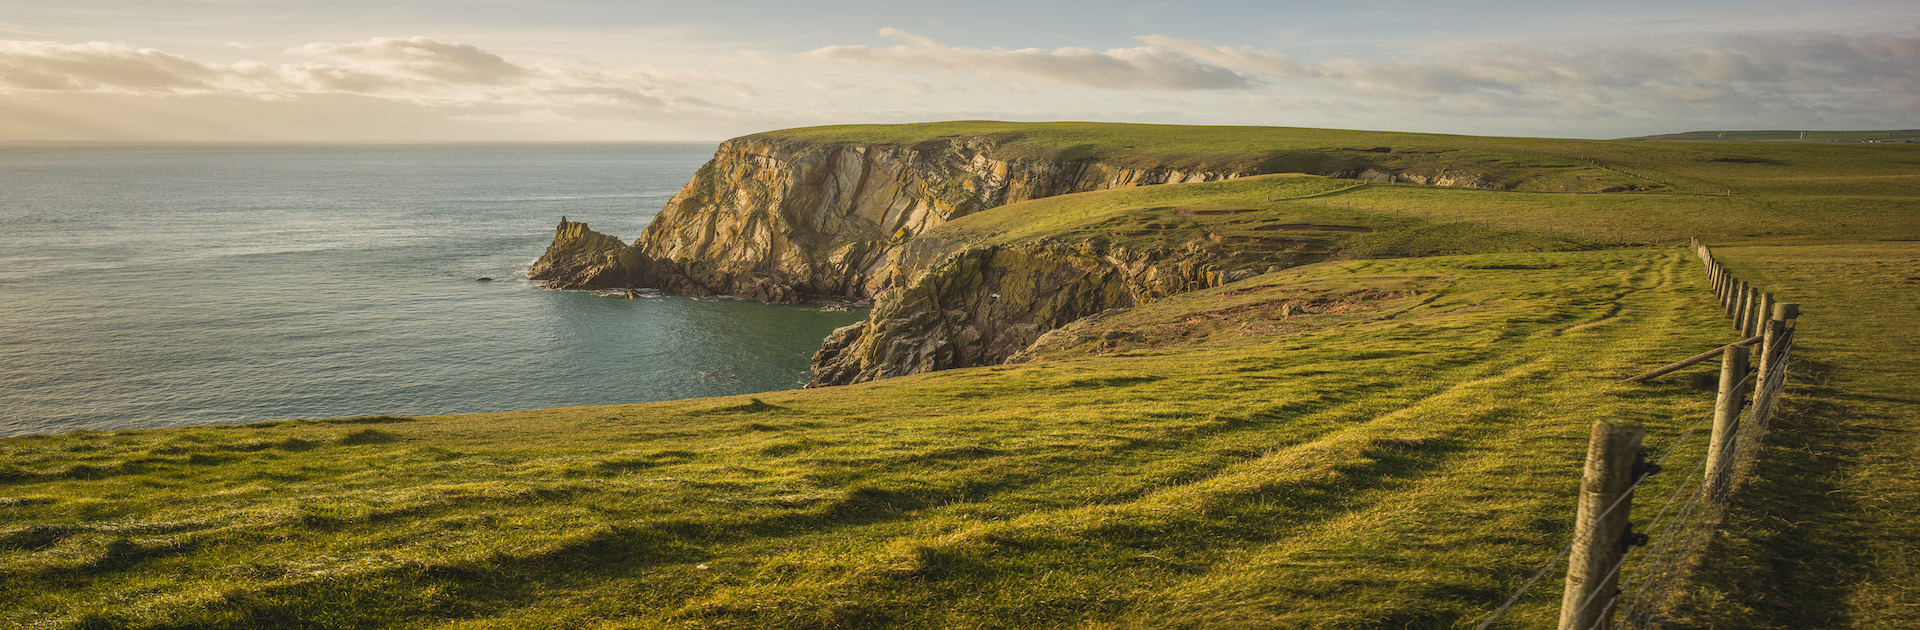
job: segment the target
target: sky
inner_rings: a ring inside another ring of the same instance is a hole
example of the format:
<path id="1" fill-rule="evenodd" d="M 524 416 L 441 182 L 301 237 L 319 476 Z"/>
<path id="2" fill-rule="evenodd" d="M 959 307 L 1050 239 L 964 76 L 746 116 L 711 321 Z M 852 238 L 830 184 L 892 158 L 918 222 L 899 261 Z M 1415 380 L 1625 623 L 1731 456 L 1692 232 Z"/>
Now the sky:
<path id="1" fill-rule="evenodd" d="M 531 0 L 0 0 L 0 140 L 353 142 L 718 140 L 766 130 L 812 125 L 950 120 L 1083 121 L 1309 127 L 1510 136 L 1608 138 L 1709 129 L 1888 129 L 1920 127 L 1920 4 L 1909 0 L 1762 0 L 1531 2 L 1377 0 L 1359 5 L 1320 1 L 1046 2 L 1042 1 L 874 2 Z"/>

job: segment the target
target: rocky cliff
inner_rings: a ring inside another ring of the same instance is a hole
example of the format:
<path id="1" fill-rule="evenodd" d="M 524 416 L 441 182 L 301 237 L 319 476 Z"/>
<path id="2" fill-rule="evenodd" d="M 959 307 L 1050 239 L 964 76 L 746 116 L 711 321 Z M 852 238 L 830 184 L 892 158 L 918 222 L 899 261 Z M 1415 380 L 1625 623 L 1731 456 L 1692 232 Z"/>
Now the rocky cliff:
<path id="1" fill-rule="evenodd" d="M 555 288 L 651 287 L 691 295 L 729 295 L 785 303 L 817 298 L 870 298 L 889 283 L 880 273 L 889 265 L 888 252 L 909 239 L 956 218 L 1001 205 L 1062 194 L 1150 184 L 1216 181 L 1250 173 L 1119 166 L 1091 159 L 1061 161 L 1006 159 L 994 155 L 1000 141 L 986 137 L 947 138 L 909 145 L 847 145 L 753 136 L 727 141 L 667 205 L 631 246 L 575 223 L 561 224 L 552 247 L 529 274 Z"/>
<path id="2" fill-rule="evenodd" d="M 1091 137 L 1109 144 L 1047 146 L 1041 152 L 1019 133 L 927 134 L 907 140 L 856 142 L 847 137 L 773 133 L 727 140 L 631 245 L 563 218 L 552 245 L 529 274 L 556 289 L 646 287 L 693 295 L 729 295 L 778 303 L 820 299 L 874 299 L 870 320 L 834 332 L 816 356 L 813 385 L 842 384 L 940 369 L 1002 362 L 1048 331 L 1104 309 L 1137 305 L 1177 292 L 1212 286 L 1249 271 L 1211 260 L 1199 250 L 1140 252 L 1089 240 L 1071 244 L 1049 241 L 984 245 L 927 234 L 953 220 L 991 208 L 1056 195 L 1157 184 L 1210 182 L 1275 171 L 1316 170 L 1329 177 L 1474 187 L 1502 187 L 1485 174 L 1456 173 L 1450 163 L 1410 170 L 1390 161 L 1415 159 L 1391 149 L 1250 150 L 1223 158 L 1207 154 L 1135 152 L 1126 136 Z"/>
<path id="3" fill-rule="evenodd" d="M 902 267 L 895 273 L 912 275 L 898 287 L 881 293 L 867 321 L 834 331 L 814 358 L 810 387 L 851 383 L 957 367 L 998 364 L 1024 349 L 1048 331 L 1104 310 L 1140 305 L 1176 293 L 1213 286 L 1252 274 L 1246 271 L 1223 272 L 1207 262 L 1186 256 L 1164 258 L 1090 241 L 1077 244 L 1038 243 L 963 248 L 924 268 Z"/>

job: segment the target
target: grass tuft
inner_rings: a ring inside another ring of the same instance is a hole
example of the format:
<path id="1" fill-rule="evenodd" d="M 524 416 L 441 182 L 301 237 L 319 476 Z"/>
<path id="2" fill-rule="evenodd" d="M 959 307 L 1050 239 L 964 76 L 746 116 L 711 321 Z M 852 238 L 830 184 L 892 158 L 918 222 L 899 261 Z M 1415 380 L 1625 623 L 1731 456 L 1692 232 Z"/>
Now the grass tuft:
<path id="1" fill-rule="evenodd" d="M 343 445 L 363 445 L 392 443 L 404 439 L 400 435 L 376 429 L 364 429 L 346 434 L 339 439 L 339 443 Z"/>

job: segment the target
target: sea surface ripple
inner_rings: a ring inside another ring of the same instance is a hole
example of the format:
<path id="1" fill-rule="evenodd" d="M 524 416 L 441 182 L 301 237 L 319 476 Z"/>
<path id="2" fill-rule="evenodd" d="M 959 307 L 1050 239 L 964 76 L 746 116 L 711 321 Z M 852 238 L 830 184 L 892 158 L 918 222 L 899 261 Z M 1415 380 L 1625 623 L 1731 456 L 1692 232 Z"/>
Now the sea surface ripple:
<path id="1" fill-rule="evenodd" d="M 379 414 L 421 415 L 637 402 L 758 392 L 798 386 L 812 351 L 832 328 L 857 321 L 863 314 L 732 300 L 653 296 L 632 300 L 599 293 L 548 291 L 523 278 L 562 215 L 631 240 L 713 151 L 713 144 L 578 143 L 478 145 L 344 145 L 0 144 L 0 436 Z"/>

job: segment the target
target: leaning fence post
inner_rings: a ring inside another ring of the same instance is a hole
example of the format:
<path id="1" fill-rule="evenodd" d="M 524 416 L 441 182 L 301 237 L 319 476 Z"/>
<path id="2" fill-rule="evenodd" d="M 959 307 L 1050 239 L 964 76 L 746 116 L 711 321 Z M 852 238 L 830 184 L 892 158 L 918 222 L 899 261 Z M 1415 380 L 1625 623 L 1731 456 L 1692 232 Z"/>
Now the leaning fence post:
<path id="1" fill-rule="evenodd" d="M 1628 420 L 1607 418 L 1593 424 L 1579 499 L 1574 541 L 1570 555 L 1559 625 L 1560 630 L 1588 630 L 1611 616 L 1613 599 L 1617 595 L 1618 567 L 1626 551 L 1630 528 L 1631 495 L 1644 432 L 1639 423 Z"/>
<path id="2" fill-rule="evenodd" d="M 1724 354 L 1712 431 L 1707 454 L 1704 484 L 1706 498 L 1717 500 L 1723 499 L 1731 473 L 1733 454 L 1730 450 L 1735 441 L 1738 419 L 1746 400 L 1742 394 L 1749 369 L 1749 351 L 1746 347 L 1730 346 Z"/>

